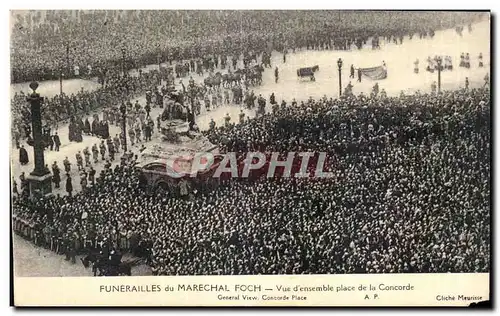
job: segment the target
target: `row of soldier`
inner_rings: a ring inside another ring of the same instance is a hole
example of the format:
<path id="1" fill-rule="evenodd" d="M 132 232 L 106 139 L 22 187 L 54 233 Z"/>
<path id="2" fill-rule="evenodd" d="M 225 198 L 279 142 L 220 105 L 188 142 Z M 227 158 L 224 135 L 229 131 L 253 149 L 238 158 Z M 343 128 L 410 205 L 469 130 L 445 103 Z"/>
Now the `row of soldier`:
<path id="1" fill-rule="evenodd" d="M 437 71 L 439 66 L 439 59 L 442 63 L 441 70 L 453 70 L 452 56 L 435 56 L 432 58 L 429 56 L 426 61 L 427 61 L 426 71 L 431 72 Z M 459 67 L 467 68 L 471 67 L 470 57 L 469 53 L 461 53 Z M 480 68 L 484 67 L 483 56 L 481 52 L 478 57 L 478 67 Z M 419 74 L 419 59 L 416 59 L 414 63 L 414 73 Z"/>

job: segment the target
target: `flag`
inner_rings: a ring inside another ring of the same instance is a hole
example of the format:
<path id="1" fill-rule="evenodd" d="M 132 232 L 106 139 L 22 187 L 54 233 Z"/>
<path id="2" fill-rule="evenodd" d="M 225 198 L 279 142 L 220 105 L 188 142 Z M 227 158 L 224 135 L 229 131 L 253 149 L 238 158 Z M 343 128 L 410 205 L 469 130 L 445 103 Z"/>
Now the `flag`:
<path id="1" fill-rule="evenodd" d="M 386 79 L 387 77 L 387 69 L 383 66 L 376 66 L 378 67 L 365 68 L 361 68 L 359 69 L 364 76 L 368 77 L 373 80 L 377 80 Z"/>

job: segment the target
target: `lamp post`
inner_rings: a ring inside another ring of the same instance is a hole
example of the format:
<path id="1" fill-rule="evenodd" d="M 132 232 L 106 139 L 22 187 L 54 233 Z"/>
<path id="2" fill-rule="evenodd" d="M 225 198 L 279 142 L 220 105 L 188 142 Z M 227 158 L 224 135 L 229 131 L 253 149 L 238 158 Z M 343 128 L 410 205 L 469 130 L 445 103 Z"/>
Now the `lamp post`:
<path id="1" fill-rule="evenodd" d="M 436 62 L 437 62 L 438 80 L 438 95 L 441 91 L 441 74 L 442 64 L 442 60 L 441 56 L 438 56 Z"/>
<path id="2" fill-rule="evenodd" d="M 125 48 L 123 48 L 121 49 L 122 53 L 122 67 L 123 77 L 125 77 L 125 56 L 126 52 Z"/>
<path id="3" fill-rule="evenodd" d="M 158 70 L 161 70 L 161 55 L 160 44 L 157 45 L 158 53 L 157 57 L 158 63 L 158 68 L 159 66 Z"/>
<path id="4" fill-rule="evenodd" d="M 195 109 L 195 99 L 194 92 L 191 87 L 190 96 L 190 103 L 191 109 L 192 121 L 194 125 L 195 123 L 196 118 Z"/>
<path id="5" fill-rule="evenodd" d="M 119 109 L 122 115 L 122 124 L 123 142 L 122 147 L 124 151 L 124 154 L 126 154 L 127 150 L 127 146 L 126 127 L 126 106 L 124 102 L 123 101 Z"/>
<path id="6" fill-rule="evenodd" d="M 63 87 L 63 81 L 64 73 L 62 69 L 62 67 L 59 74 L 60 92 L 60 96 L 62 99 Z"/>
<path id="7" fill-rule="evenodd" d="M 44 144 L 42 134 L 41 106 L 44 99 L 36 91 L 39 85 L 37 82 L 33 82 L 29 85 L 33 92 L 26 98 L 31 107 L 31 118 L 33 139 L 34 159 L 34 170 L 26 177 L 29 183 L 30 197 L 37 197 L 47 195 L 52 192 L 51 182 L 52 178 L 50 171 L 46 168 L 44 158 Z"/>
<path id="8" fill-rule="evenodd" d="M 66 44 L 66 65 L 68 74 L 72 73 L 71 72 L 70 61 L 69 52 L 70 54 L 70 45 L 68 41 Z"/>
<path id="9" fill-rule="evenodd" d="M 343 62 L 341 58 L 340 57 L 337 61 L 339 76 L 339 96 L 343 95 L 342 94 L 342 88 L 341 75 L 341 71 Z"/>

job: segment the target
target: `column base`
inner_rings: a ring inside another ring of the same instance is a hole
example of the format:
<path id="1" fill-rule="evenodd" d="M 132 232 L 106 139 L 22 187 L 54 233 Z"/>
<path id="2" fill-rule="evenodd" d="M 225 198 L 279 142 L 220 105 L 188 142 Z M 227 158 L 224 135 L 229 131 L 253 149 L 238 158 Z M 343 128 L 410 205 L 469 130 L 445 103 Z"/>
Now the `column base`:
<path id="1" fill-rule="evenodd" d="M 29 186 L 30 197 L 40 198 L 41 197 L 47 196 L 52 194 L 52 175 L 49 173 L 41 176 L 30 174 L 25 178 L 28 180 Z"/>

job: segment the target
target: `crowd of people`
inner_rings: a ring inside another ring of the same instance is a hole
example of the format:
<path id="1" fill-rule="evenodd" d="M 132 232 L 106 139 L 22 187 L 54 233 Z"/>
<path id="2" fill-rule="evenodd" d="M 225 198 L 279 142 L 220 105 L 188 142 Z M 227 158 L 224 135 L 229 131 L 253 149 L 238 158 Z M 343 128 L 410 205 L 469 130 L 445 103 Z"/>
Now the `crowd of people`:
<path id="1" fill-rule="evenodd" d="M 68 249 L 110 245 L 116 249 L 132 251 L 145 257 L 155 275 L 283 274 L 352 273 L 407 273 L 490 272 L 490 175 L 491 167 L 490 92 L 487 88 L 465 89 L 434 94 L 419 94 L 395 97 L 379 96 L 346 96 L 342 98 L 284 102 L 271 111 L 255 118 L 211 128 L 205 135 L 224 152 L 326 152 L 331 158 L 327 166 L 335 176 L 331 178 L 265 178 L 225 180 L 211 193 L 195 192 L 189 199 L 148 193 L 140 186 L 140 171 L 134 167 L 134 157 L 130 156 L 114 168 L 105 168 L 92 186 L 72 196 L 55 196 L 31 201 L 16 195 L 13 203 L 14 227 L 17 232 L 41 245 L 54 248 L 54 242 L 73 245 Z"/>
<path id="2" fill-rule="evenodd" d="M 87 11 L 38 10 L 34 11 L 13 12 L 11 55 L 12 82 L 22 82 L 36 80 L 57 80 L 63 72 L 66 78 L 95 76 L 104 68 L 125 67 L 129 68 L 162 62 L 203 57 L 207 54 L 239 54 L 250 51 L 310 49 L 331 49 L 346 50 L 367 45 L 370 38 L 374 39 L 371 47 L 380 47 L 380 39 L 401 44 L 404 36 L 416 36 L 423 37 L 432 36 L 436 30 L 449 28 L 474 22 L 482 17 L 482 13 L 456 12 L 334 11 L 232 11 L 227 10 L 213 11 L 105 11 L 101 10 Z"/>
<path id="3" fill-rule="evenodd" d="M 119 105 L 125 102 L 129 105 L 128 109 L 132 110 L 130 102 L 133 98 L 142 95 L 148 91 L 157 91 L 157 87 L 160 82 L 160 73 L 156 70 L 148 72 L 141 72 L 140 75 L 128 75 L 124 76 L 118 71 L 111 71 L 106 75 L 106 80 L 100 87 L 95 90 L 86 90 L 82 89 L 76 93 L 68 95 L 63 92 L 52 97 L 45 97 L 42 107 L 42 120 L 47 130 L 51 130 L 55 132 L 59 126 L 66 122 L 83 122 L 79 125 L 78 133 L 73 128 L 70 137 L 70 141 L 78 141 L 82 133 L 89 133 L 84 124 L 85 117 L 108 108 L 114 111 L 118 109 Z M 31 137 L 31 123 L 30 108 L 26 104 L 26 99 L 27 95 L 22 91 L 19 93 L 15 93 L 11 99 L 12 127 L 12 136 L 18 147 L 22 140 L 26 139 Z"/>

